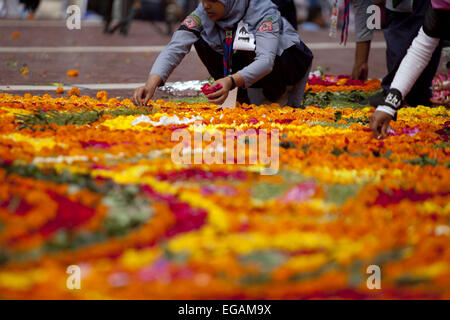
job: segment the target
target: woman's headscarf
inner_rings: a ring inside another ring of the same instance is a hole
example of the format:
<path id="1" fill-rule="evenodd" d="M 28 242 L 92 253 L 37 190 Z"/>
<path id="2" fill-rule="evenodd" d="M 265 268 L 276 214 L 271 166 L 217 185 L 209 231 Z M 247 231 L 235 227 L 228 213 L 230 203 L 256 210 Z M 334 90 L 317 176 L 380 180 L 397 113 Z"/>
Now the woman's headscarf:
<path id="1" fill-rule="evenodd" d="M 249 6 L 249 0 L 219 0 L 219 2 L 223 3 L 225 7 L 224 16 L 218 21 L 215 23 L 222 29 L 229 29 L 233 28 L 233 26 L 241 21 L 246 13 L 247 6 Z M 264 2 L 263 0 L 258 2 Z"/>
<path id="2" fill-rule="evenodd" d="M 281 17 L 276 5 L 269 0 L 218 0 L 225 5 L 224 16 L 218 21 L 213 21 L 209 19 L 201 3 L 196 11 L 200 18 L 203 24 L 202 37 L 215 51 L 222 52 L 222 46 L 221 39 L 224 39 L 225 30 L 230 30 L 242 20 L 249 25 L 249 32 L 256 32 L 264 18 L 271 17 L 277 22 Z M 221 31 L 222 36 L 218 35 Z"/>

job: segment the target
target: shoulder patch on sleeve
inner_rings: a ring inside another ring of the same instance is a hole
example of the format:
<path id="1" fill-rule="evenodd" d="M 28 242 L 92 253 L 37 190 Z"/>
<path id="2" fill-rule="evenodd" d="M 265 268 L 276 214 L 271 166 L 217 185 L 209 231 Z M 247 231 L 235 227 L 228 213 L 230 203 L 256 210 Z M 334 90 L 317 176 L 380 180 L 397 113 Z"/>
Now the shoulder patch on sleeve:
<path id="1" fill-rule="evenodd" d="M 182 23 L 182 25 L 186 26 L 189 29 L 197 28 L 202 26 L 201 20 L 197 15 L 193 14 L 190 14 Z"/>
<path id="2" fill-rule="evenodd" d="M 263 22 L 261 26 L 259 27 L 258 31 L 260 32 L 273 31 L 273 22 L 270 20 L 266 20 L 268 21 Z"/>

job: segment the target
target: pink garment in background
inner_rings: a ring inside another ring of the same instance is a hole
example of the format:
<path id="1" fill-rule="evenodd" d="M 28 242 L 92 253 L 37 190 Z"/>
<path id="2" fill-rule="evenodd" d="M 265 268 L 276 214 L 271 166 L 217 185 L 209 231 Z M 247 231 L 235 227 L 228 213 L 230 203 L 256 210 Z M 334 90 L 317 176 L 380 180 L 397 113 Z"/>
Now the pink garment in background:
<path id="1" fill-rule="evenodd" d="M 433 9 L 440 10 L 450 10 L 450 0 L 431 0 L 431 2 Z"/>

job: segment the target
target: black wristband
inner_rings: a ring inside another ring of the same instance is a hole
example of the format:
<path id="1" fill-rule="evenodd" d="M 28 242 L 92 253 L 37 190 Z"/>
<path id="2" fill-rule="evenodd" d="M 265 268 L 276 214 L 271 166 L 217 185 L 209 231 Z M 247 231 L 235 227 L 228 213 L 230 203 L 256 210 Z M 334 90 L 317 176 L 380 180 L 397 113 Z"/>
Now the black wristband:
<path id="1" fill-rule="evenodd" d="M 232 82 L 232 86 L 230 90 L 232 90 L 236 88 L 236 84 L 234 78 L 230 75 L 227 77 L 231 78 Z"/>
<path id="2" fill-rule="evenodd" d="M 385 98 L 384 104 L 392 108 L 393 110 L 397 111 L 402 108 L 403 102 L 402 95 L 400 91 L 394 88 L 391 88 L 387 93 L 387 94 Z"/>

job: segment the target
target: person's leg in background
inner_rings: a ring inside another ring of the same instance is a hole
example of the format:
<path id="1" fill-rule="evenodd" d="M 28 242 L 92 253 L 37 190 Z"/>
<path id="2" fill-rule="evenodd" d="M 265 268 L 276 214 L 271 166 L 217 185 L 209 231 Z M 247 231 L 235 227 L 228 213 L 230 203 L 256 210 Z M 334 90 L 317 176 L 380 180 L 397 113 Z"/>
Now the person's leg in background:
<path id="1" fill-rule="evenodd" d="M 134 18 L 135 14 L 134 6 L 135 4 L 135 0 L 121 0 L 121 16 L 120 20 L 117 24 L 117 25 L 110 29 L 109 33 L 113 33 L 118 30 L 120 29 L 120 34 L 124 36 L 128 36 L 129 29 Z"/>
<path id="2" fill-rule="evenodd" d="M 26 10 L 30 12 L 35 12 L 38 6 L 39 6 L 40 0 L 23 0 L 19 1 L 22 2 L 25 6 L 25 10 Z"/>
<path id="3" fill-rule="evenodd" d="M 100 2 L 100 6 L 99 10 L 102 16 L 103 16 L 104 26 L 104 33 L 108 33 L 109 31 L 112 20 L 114 0 L 104 0 Z"/>
<path id="4" fill-rule="evenodd" d="M 5 14 L 6 18 L 10 18 L 15 19 L 21 18 L 24 10 L 24 5 L 18 0 L 6 0 L 4 5 L 5 7 Z"/>
<path id="5" fill-rule="evenodd" d="M 124 22 L 120 31 L 122 35 L 127 36 L 132 23 L 134 18 L 135 10 L 135 5 L 137 4 L 137 0 L 125 0 Z"/>
<path id="6" fill-rule="evenodd" d="M 384 91 L 389 90 L 392 81 L 399 67 L 402 60 L 406 54 L 413 40 L 417 35 L 424 22 L 425 14 L 430 4 L 428 0 L 415 0 L 414 3 L 413 13 L 408 13 L 394 12 L 386 9 L 386 27 L 384 31 L 387 47 L 386 54 L 388 73 L 383 79 L 382 84 Z M 442 47 L 440 46 L 435 51 L 429 64 L 417 81 L 410 93 L 406 98 L 407 103 L 414 106 L 421 104 L 427 104 L 431 95 L 431 86 L 432 80 L 437 70 L 439 64 Z"/>

